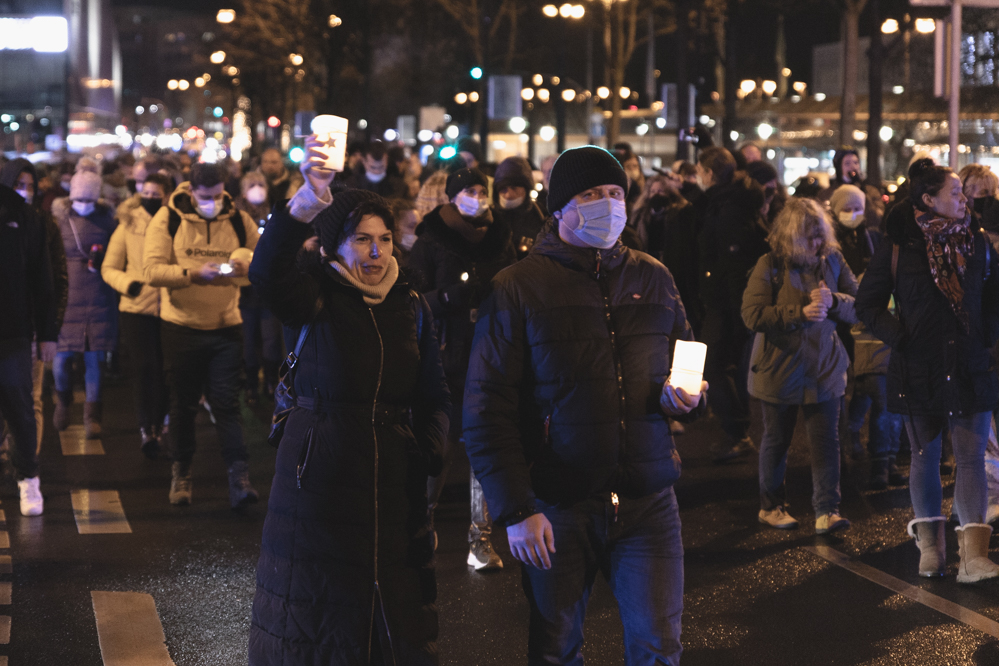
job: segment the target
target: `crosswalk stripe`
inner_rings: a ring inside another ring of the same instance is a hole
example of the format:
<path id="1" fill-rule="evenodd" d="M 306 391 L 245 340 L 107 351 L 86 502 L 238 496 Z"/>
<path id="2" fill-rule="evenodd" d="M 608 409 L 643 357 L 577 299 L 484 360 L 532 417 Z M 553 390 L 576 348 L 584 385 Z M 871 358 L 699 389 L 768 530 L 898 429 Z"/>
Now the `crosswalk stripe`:
<path id="1" fill-rule="evenodd" d="M 84 426 L 80 425 L 71 425 L 66 430 L 59 432 L 60 442 L 63 456 L 91 455 L 105 455 L 105 450 L 100 439 L 86 439 Z"/>
<path id="2" fill-rule="evenodd" d="M 92 591 L 91 593 L 101 652 L 104 666 L 174 666 L 165 643 L 165 636 L 153 597 L 145 593 Z"/>
<path id="3" fill-rule="evenodd" d="M 803 549 L 837 566 L 904 596 L 909 599 L 957 620 L 988 635 L 999 637 L 999 623 L 951 601 L 905 582 L 875 568 L 853 560 L 844 554 L 828 546 L 803 547 Z"/>
<path id="4" fill-rule="evenodd" d="M 11 616 L 5 615 L 0 616 L 0 644 L 10 644 L 11 624 Z"/>
<path id="5" fill-rule="evenodd" d="M 12 583 L 8 581 L 4 582 L 0 580 L 0 605 L 11 605 L 12 589 Z"/>
<path id="6" fill-rule="evenodd" d="M 0 574 L 4 573 L 8 574 L 12 573 L 12 563 L 11 556 L 7 555 L 2 555 L 0 558 Z"/>
<path id="7" fill-rule="evenodd" d="M 71 501 L 79 534 L 96 534 L 131 533 L 132 531 L 124 512 L 118 492 L 113 490 L 95 491 L 82 489 L 71 491 Z"/>
<path id="8" fill-rule="evenodd" d="M 6 531 L 0 531 L 0 549 L 10 549 L 10 544 L 9 533 Z"/>

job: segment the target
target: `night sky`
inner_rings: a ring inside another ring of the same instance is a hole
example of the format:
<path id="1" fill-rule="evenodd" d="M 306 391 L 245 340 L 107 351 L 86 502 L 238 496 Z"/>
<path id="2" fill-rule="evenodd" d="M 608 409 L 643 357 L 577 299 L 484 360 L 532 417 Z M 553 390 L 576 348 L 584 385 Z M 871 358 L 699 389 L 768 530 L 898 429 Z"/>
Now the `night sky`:
<path id="1" fill-rule="evenodd" d="M 738 78 L 772 78 L 776 76 L 775 51 L 777 6 L 782 5 L 788 10 L 785 16 L 785 33 L 788 65 L 793 71 L 792 79 L 811 82 L 811 52 L 813 46 L 839 40 L 841 0 L 743 0 L 738 44 Z M 213 16 L 219 8 L 231 6 L 235 3 L 219 0 L 149 0 L 141 5 L 179 9 Z M 901 17 L 905 11 L 910 11 L 907 0 L 881 0 L 881 11 L 884 17 Z M 645 61 L 644 52 L 638 51 L 632 62 L 632 78 L 640 78 L 634 84 L 641 84 L 640 73 Z M 659 42 L 661 51 L 657 59 L 659 66 L 666 71 L 670 70 L 667 53 L 668 44 L 662 38 Z M 867 35 L 870 21 L 868 10 L 861 19 L 861 35 Z M 135 0 L 111 0 L 112 6 L 136 6 Z M 549 0 L 533 0 L 538 8 L 538 20 L 542 20 L 539 8 Z M 430 3 L 434 0 L 415 0 Z"/>

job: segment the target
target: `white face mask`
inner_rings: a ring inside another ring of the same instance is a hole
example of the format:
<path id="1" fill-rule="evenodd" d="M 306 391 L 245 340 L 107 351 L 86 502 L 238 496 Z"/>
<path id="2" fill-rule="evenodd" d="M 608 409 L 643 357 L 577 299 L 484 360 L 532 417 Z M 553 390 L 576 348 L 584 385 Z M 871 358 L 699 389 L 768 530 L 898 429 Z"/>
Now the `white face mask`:
<path id="1" fill-rule="evenodd" d="M 602 198 L 602 199 L 575 205 L 579 219 L 579 226 L 571 232 L 585 244 L 595 248 L 608 249 L 614 246 L 621 234 L 627 222 L 627 214 L 625 202 L 616 199 Z"/>
<path id="2" fill-rule="evenodd" d="M 500 203 L 502 208 L 507 210 L 519 208 L 523 204 L 527 197 L 522 197 L 514 199 L 506 199 L 500 196 Z"/>
<path id="3" fill-rule="evenodd" d="M 94 202 L 72 201 L 72 207 L 75 212 L 82 217 L 85 217 L 91 214 L 95 210 L 95 206 Z"/>
<path id="4" fill-rule="evenodd" d="M 861 225 L 864 221 L 864 211 L 841 211 L 837 216 L 840 224 L 849 229 L 855 229 Z"/>
<path id="5" fill-rule="evenodd" d="M 31 204 L 33 197 L 31 193 L 30 193 L 28 189 L 15 189 L 15 192 L 23 198 L 27 204 Z"/>
<path id="6" fill-rule="evenodd" d="M 221 198 L 204 201 L 194 198 L 199 214 L 206 219 L 210 220 L 215 218 L 220 211 L 222 202 Z"/>
<path id="7" fill-rule="evenodd" d="M 400 239 L 399 244 L 402 248 L 408 251 L 411 250 L 417 238 L 416 234 L 402 234 Z"/>
<path id="8" fill-rule="evenodd" d="M 246 200 L 253 205 L 261 205 L 266 201 L 267 195 L 267 190 L 262 186 L 257 185 L 252 187 L 247 191 Z"/>
<path id="9" fill-rule="evenodd" d="M 486 212 L 489 208 L 488 203 L 485 199 L 481 199 L 477 197 L 469 196 L 462 193 L 457 196 L 455 200 L 455 204 L 463 216 L 474 218 L 478 217 Z"/>
<path id="10" fill-rule="evenodd" d="M 387 173 L 383 172 L 381 173 L 366 173 L 366 176 L 369 181 L 373 183 L 380 183 L 385 177 Z"/>

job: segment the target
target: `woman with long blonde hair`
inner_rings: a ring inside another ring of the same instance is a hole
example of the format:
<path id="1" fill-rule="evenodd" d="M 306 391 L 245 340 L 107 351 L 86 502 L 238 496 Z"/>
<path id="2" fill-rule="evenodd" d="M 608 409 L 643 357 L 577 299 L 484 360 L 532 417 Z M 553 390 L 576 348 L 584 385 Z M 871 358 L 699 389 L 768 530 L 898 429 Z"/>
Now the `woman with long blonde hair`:
<path id="1" fill-rule="evenodd" d="M 761 509 L 758 515 L 759 521 L 779 529 L 795 529 L 799 523 L 788 514 L 784 487 L 787 456 L 799 410 L 803 413 L 810 444 L 816 533 L 823 534 L 851 526 L 839 513 L 840 448 L 838 431 L 841 403 L 847 384 L 848 355 L 836 331 L 837 323 L 857 323 L 853 305 L 858 283 L 841 252 L 830 221 L 818 202 L 806 199 L 790 199 L 775 221 L 768 240 L 773 250 L 759 258 L 743 296 L 742 315 L 747 327 L 755 332 L 748 388 L 750 395 L 762 401 L 764 430 L 759 457 Z"/>

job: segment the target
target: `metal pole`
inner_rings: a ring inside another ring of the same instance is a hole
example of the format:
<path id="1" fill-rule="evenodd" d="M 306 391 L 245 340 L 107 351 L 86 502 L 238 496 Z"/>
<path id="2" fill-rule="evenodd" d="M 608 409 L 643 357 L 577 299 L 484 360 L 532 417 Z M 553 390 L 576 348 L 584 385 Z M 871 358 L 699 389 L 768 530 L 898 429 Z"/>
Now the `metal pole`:
<path id="1" fill-rule="evenodd" d="M 956 171 L 958 166 L 959 121 L 961 72 L 960 67 L 962 11 L 961 0 L 952 0 L 951 15 L 951 41 L 949 101 L 949 118 L 948 122 L 949 136 L 949 166 Z"/>
<path id="2" fill-rule="evenodd" d="M 871 15 L 871 31 L 869 53 L 869 114 L 867 132 L 867 177 L 869 182 L 880 189 L 882 181 L 881 159 L 882 149 L 880 133 L 883 120 L 883 72 L 884 50 L 881 31 L 880 0 L 871 0 L 869 8 Z"/>
<path id="3" fill-rule="evenodd" d="M 586 103 L 586 111 L 587 141 L 589 145 L 594 145 L 593 125 L 592 118 L 594 110 L 594 98 L 595 94 L 593 76 L 593 21 L 591 12 L 587 12 L 587 53 L 586 76 L 586 88 L 588 92 Z"/>

